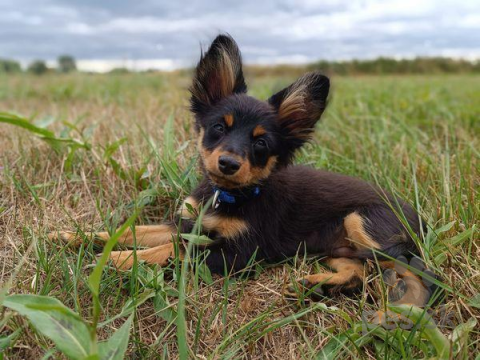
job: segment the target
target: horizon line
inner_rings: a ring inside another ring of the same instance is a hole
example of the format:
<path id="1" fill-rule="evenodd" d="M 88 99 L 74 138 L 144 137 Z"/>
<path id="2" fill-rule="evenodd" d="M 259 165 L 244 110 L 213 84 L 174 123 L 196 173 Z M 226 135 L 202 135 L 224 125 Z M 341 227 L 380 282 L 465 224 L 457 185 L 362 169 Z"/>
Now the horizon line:
<path id="1" fill-rule="evenodd" d="M 78 70 L 84 72 L 91 72 L 106 73 L 116 69 L 125 69 L 129 71 L 138 72 L 152 70 L 171 72 L 179 70 L 187 70 L 195 67 L 197 61 L 177 60 L 169 58 L 139 59 L 78 59 L 74 58 Z M 259 58 L 255 61 L 244 61 L 244 65 L 249 66 L 262 66 L 266 67 L 287 66 L 306 66 L 324 61 L 334 63 L 342 63 L 354 61 L 371 61 L 381 59 L 390 59 L 398 61 L 407 60 L 440 58 L 458 61 L 466 61 L 474 64 L 480 61 L 480 55 L 473 55 L 471 56 L 420 55 L 404 56 L 381 56 L 361 58 L 330 59 L 310 58 L 303 56 L 277 57 Z M 27 69 L 28 65 L 35 61 L 45 61 L 48 67 L 53 69 L 57 68 L 57 60 L 45 60 L 41 59 L 23 60 L 19 60 L 0 57 L 0 60 L 6 60 L 17 61 L 21 66 L 23 70 Z"/>

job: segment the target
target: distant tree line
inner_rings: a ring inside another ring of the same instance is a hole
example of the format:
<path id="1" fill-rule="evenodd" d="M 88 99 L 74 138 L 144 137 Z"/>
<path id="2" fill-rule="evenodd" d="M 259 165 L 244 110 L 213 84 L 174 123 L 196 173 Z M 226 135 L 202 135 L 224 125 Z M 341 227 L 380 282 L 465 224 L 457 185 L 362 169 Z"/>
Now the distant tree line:
<path id="1" fill-rule="evenodd" d="M 278 65 L 273 67 L 252 65 L 245 69 L 248 74 L 254 76 L 279 76 L 287 74 L 291 76 L 300 76 L 307 71 L 319 71 L 328 74 L 348 75 L 389 74 L 443 74 L 450 73 L 454 74 L 465 73 L 480 73 L 480 60 L 472 61 L 439 57 L 420 57 L 412 59 L 403 59 L 399 60 L 381 57 L 373 60 L 328 61 L 323 60 L 313 63 L 305 65 Z"/>
<path id="2" fill-rule="evenodd" d="M 62 73 L 67 73 L 75 71 L 77 70 L 76 63 L 74 57 L 67 55 L 63 55 L 58 57 L 57 62 L 57 66 L 54 70 L 48 67 L 45 61 L 41 60 L 35 60 L 29 63 L 26 70 L 31 73 L 37 75 L 41 75 L 45 74 L 49 72 L 56 71 Z M 18 73 L 23 71 L 21 66 L 19 62 L 14 60 L 8 59 L 0 59 L 0 73 Z"/>
<path id="3" fill-rule="evenodd" d="M 467 73 L 480 72 L 480 61 L 472 62 L 465 60 L 440 57 L 418 57 L 414 59 L 403 59 L 399 60 L 390 58 L 381 57 L 373 60 L 354 60 L 341 62 L 335 61 L 320 61 L 306 66 L 312 70 L 320 70 L 328 73 L 343 74 L 424 74 L 447 73 Z"/>
<path id="4" fill-rule="evenodd" d="M 0 73 L 15 73 L 20 72 L 22 71 L 21 67 L 19 63 L 13 60 L 4 59 L 0 59 Z"/>
<path id="5" fill-rule="evenodd" d="M 247 67 L 246 71 L 255 75 L 283 75 L 288 74 L 295 75 L 300 74 L 306 71 L 318 70 L 326 73 L 344 75 L 369 74 L 427 74 L 460 73 L 480 73 L 480 61 L 471 61 L 440 57 L 418 57 L 414 59 L 403 59 L 399 60 L 390 58 L 381 57 L 372 60 L 328 61 L 322 60 L 308 65 L 296 66 L 291 65 L 261 66 L 251 65 Z M 41 75 L 50 72 L 69 73 L 77 70 L 75 59 L 71 56 L 67 55 L 63 55 L 57 58 L 57 67 L 54 69 L 49 68 L 44 60 L 34 60 L 28 66 L 26 71 L 37 75 Z M 19 62 L 8 59 L 0 59 L 0 73 L 18 73 L 23 71 Z M 110 74 L 121 74 L 128 73 L 131 71 L 123 67 L 111 70 Z"/>

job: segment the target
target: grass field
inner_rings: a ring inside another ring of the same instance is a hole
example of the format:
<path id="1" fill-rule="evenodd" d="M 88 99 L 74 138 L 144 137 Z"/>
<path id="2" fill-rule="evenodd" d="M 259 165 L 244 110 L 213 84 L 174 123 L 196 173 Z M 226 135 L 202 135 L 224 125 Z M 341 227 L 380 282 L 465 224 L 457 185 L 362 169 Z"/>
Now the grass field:
<path id="1" fill-rule="evenodd" d="M 187 74 L 130 74 L 113 76 L 76 74 L 66 75 L 0 77 L 0 112 L 16 113 L 53 132 L 56 138 L 0 122 L 0 199 L 1 283 L 0 304 L 5 303 L 0 320 L 0 358 L 15 359 L 61 358 L 73 350 L 69 343 L 86 343 L 85 348 L 95 352 L 99 341 L 116 334 L 108 344 L 119 350 L 128 344 L 127 357 L 137 359 L 168 358 L 231 359 L 366 358 L 376 359 L 419 358 L 475 358 L 480 349 L 480 295 L 480 255 L 478 223 L 480 216 L 478 156 L 480 147 L 480 77 L 472 76 L 334 77 L 331 101 L 313 142 L 298 154 L 297 162 L 360 177 L 378 184 L 412 202 L 430 226 L 422 250 L 424 260 L 442 276 L 447 295 L 444 305 L 433 310 L 440 327 L 429 328 L 421 322 L 411 330 L 362 329 L 362 312 L 384 307 L 384 290 L 378 276 L 372 275 L 359 298 L 340 297 L 319 302 L 286 299 L 282 294 L 287 283 L 311 271 L 322 271 L 318 261 L 311 260 L 262 269 L 254 279 L 212 277 L 202 266 L 190 271 L 178 264 L 162 269 L 139 264 L 132 271 L 119 273 L 107 265 L 98 283 L 101 266 L 94 269 L 95 255 L 100 250 L 90 243 L 77 250 L 49 241 L 45 235 L 54 230 L 76 229 L 83 231 L 107 229 L 113 231 L 139 210 L 136 224 L 157 223 L 170 217 L 173 210 L 197 183 L 199 175 L 192 117 L 188 111 Z M 250 81 L 251 94 L 264 99 L 294 79 L 263 77 Z M 11 310 L 14 299 L 5 294 L 35 294 L 56 298 L 72 311 L 50 300 L 17 310 L 22 316 Z M 61 319 L 72 332 L 72 339 L 55 337 L 55 328 L 47 326 L 52 319 Z M 128 342 L 128 324 L 121 329 L 127 318 L 133 319 Z"/>

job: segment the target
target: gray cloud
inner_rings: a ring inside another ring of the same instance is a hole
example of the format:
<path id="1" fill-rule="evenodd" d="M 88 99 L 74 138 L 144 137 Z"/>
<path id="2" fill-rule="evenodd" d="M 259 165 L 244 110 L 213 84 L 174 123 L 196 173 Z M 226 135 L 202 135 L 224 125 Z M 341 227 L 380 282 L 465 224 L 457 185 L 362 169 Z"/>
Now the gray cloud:
<path id="1" fill-rule="evenodd" d="M 156 58 L 160 67 L 173 67 L 193 64 L 198 57 L 200 41 L 205 44 L 218 32 L 230 32 L 241 45 L 246 62 L 254 63 L 305 62 L 320 59 L 370 58 L 380 56 L 409 57 L 419 55 L 440 55 L 473 58 L 480 58 L 480 3 L 476 0 L 453 1 L 415 0 L 353 0 L 251 1 L 211 0 L 183 1 L 143 1 L 45 0 L 9 0 L 0 2 L 0 56 L 29 61 L 35 58 L 53 60 L 60 54 L 67 53 L 96 65 L 103 61 L 133 61 L 151 65 Z"/>

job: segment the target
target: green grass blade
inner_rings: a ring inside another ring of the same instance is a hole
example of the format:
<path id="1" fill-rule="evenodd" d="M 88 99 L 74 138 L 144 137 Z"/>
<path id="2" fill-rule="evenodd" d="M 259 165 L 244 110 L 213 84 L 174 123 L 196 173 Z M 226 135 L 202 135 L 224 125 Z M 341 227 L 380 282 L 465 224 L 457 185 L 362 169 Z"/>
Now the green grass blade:
<path id="1" fill-rule="evenodd" d="M 100 358 L 102 360 L 123 360 L 125 357 L 125 353 L 127 349 L 130 332 L 130 330 L 134 315 L 132 314 L 118 330 L 106 341 L 100 342 L 98 346 Z"/>
<path id="2" fill-rule="evenodd" d="M 127 220 L 109 240 L 105 244 L 103 252 L 94 269 L 92 273 L 88 278 L 88 282 L 92 291 L 95 296 L 99 296 L 99 289 L 102 272 L 108 260 L 110 254 L 113 248 L 117 243 L 120 237 L 129 227 L 133 225 L 138 215 L 138 211 L 137 211 L 127 219 Z"/>

